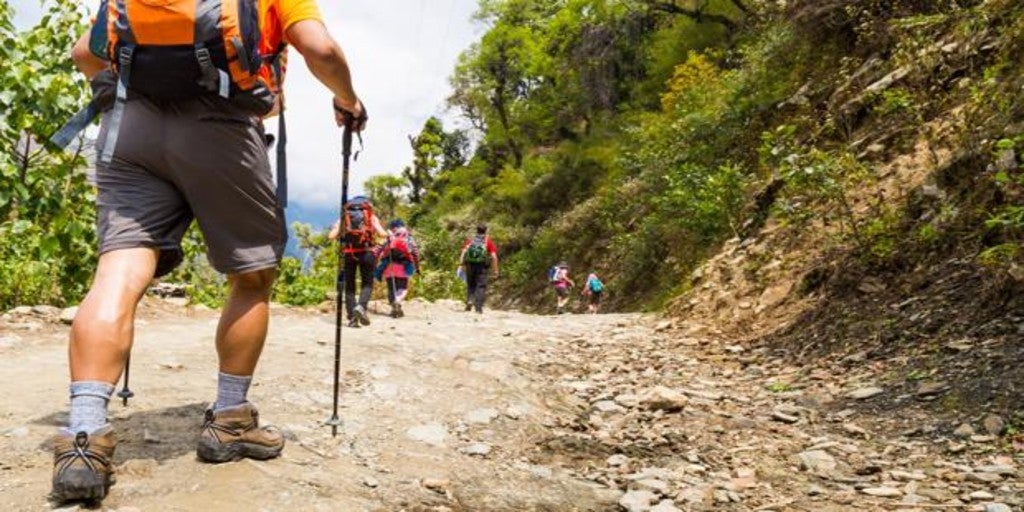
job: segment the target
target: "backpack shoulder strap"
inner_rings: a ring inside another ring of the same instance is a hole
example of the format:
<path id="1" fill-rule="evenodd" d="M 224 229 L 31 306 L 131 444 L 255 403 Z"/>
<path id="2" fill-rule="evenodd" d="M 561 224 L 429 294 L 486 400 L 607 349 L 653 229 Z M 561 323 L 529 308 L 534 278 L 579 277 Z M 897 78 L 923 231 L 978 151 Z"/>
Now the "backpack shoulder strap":
<path id="1" fill-rule="evenodd" d="M 286 152 L 287 138 L 287 134 L 285 114 L 286 109 L 282 97 L 279 97 L 278 128 L 278 137 L 276 149 L 277 195 L 278 202 L 281 208 L 287 208 L 288 204 L 287 158 Z M 279 65 L 275 59 L 275 67 L 279 69 Z"/>

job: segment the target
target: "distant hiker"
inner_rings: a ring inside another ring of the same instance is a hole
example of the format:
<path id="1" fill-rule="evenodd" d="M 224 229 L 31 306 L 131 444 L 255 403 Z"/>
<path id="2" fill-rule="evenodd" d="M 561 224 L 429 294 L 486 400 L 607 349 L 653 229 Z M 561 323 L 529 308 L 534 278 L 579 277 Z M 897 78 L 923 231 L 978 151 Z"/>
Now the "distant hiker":
<path id="1" fill-rule="evenodd" d="M 343 214 L 344 227 L 341 220 L 335 222 L 328 236 L 329 240 L 337 240 L 341 235 L 345 237 L 344 267 L 345 271 L 345 304 L 349 328 L 359 328 L 361 324 L 367 326 L 371 323 L 368 313 L 368 306 L 373 294 L 374 278 L 376 263 L 376 239 L 389 236 L 374 213 L 372 202 L 364 196 L 357 196 L 349 201 L 345 206 Z M 357 302 L 356 293 L 357 271 L 361 282 L 361 289 Z"/>
<path id="2" fill-rule="evenodd" d="M 400 318 L 404 316 L 402 305 L 406 297 L 412 276 L 419 271 L 420 254 L 416 241 L 402 220 L 397 219 L 389 223 L 389 236 L 385 244 L 378 248 L 377 256 L 380 263 L 377 268 L 377 277 L 384 280 L 388 288 L 388 297 L 391 308 L 391 317 Z"/>
<path id="3" fill-rule="evenodd" d="M 589 314 L 598 314 L 602 298 L 605 287 L 601 280 L 598 277 L 596 273 L 589 273 L 582 293 L 587 298 L 588 310 Z"/>
<path id="4" fill-rule="evenodd" d="M 465 274 L 467 287 L 466 312 L 474 310 L 478 313 L 482 313 L 486 297 L 486 291 L 488 284 L 488 272 L 496 279 L 499 274 L 499 260 L 496 246 L 487 234 L 488 230 L 486 225 L 482 224 L 477 227 L 475 236 L 466 240 L 459 257 L 460 264 Z"/>
<path id="5" fill-rule="evenodd" d="M 564 262 L 560 262 L 549 270 L 549 283 L 553 286 L 556 293 L 557 301 L 557 306 L 556 313 L 560 315 L 565 313 L 565 309 L 569 301 L 570 295 L 570 289 L 576 286 L 569 276 L 569 268 L 568 264 Z"/>
<path id="6" fill-rule="evenodd" d="M 281 54 L 288 43 L 304 56 L 308 67 L 334 95 L 333 104 L 323 110 L 340 124 L 348 114 L 357 119 L 355 130 L 362 130 L 366 117 L 352 86 L 349 68 L 341 49 L 328 34 L 315 0 L 274 0 L 222 2 L 117 0 L 103 0 L 93 29 L 78 40 L 71 53 L 75 64 L 92 82 L 95 108 L 104 111 L 99 137 L 96 171 L 99 258 L 95 279 L 74 320 L 70 337 L 70 424 L 55 437 L 51 498 L 57 502 L 103 500 L 113 482 L 113 457 L 117 441 L 107 418 L 107 406 L 132 346 L 135 309 L 153 278 L 168 274 L 182 261 L 181 239 L 195 216 L 205 238 L 208 257 L 214 269 L 227 275 L 230 290 L 216 333 L 219 374 L 216 400 L 207 411 L 197 443 L 197 458 L 207 462 L 224 462 L 241 458 L 268 459 L 279 456 L 285 444 L 281 431 L 260 425 L 257 410 L 246 397 L 267 335 L 270 293 L 287 239 L 282 198 L 275 190 L 260 118 L 280 107 Z"/>

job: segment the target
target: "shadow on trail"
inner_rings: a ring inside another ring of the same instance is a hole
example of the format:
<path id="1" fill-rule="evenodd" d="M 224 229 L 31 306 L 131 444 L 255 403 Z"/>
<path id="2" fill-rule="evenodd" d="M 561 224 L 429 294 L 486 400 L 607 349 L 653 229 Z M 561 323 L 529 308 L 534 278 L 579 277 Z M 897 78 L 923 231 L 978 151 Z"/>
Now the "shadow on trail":
<path id="1" fill-rule="evenodd" d="M 111 418 L 119 442 L 115 456 L 115 465 L 131 460 L 153 460 L 161 462 L 177 458 L 195 452 L 197 438 L 204 416 L 206 403 L 195 403 L 186 405 L 150 410 L 139 410 L 123 418 Z M 66 424 L 67 414 L 63 411 L 49 414 L 33 420 L 32 424 L 61 428 Z M 50 445 L 48 440 L 39 447 L 43 450 L 48 450 Z M 121 405 L 112 403 L 113 408 Z"/>

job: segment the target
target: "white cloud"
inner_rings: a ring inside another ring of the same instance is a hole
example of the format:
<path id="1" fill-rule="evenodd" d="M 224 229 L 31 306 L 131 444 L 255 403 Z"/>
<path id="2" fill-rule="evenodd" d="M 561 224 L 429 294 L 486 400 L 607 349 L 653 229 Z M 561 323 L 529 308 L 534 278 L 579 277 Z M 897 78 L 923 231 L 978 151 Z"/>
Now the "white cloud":
<path id="1" fill-rule="evenodd" d="M 469 19 L 476 7 L 476 0 L 352 0 L 345 2 L 320 3 L 328 28 L 345 50 L 351 65 L 357 92 L 362 98 L 371 117 L 369 128 L 364 135 L 365 150 L 352 168 L 351 185 L 358 191 L 363 181 L 373 175 L 398 172 L 410 162 L 412 156 L 407 137 L 417 133 L 429 116 L 444 114 L 444 100 L 449 92 L 448 78 L 458 56 L 480 33 Z M 329 94 L 312 76 L 299 58 L 292 58 L 285 90 L 288 98 L 289 148 L 289 176 L 292 200 L 311 207 L 330 208 L 337 204 L 341 166 L 340 131 L 334 127 Z"/>
<path id="2" fill-rule="evenodd" d="M 412 159 L 407 136 L 418 132 L 427 117 L 444 114 L 444 100 L 449 92 L 448 78 L 460 52 L 479 36 L 482 28 L 473 24 L 470 18 L 476 7 L 476 0 L 321 0 L 319 4 L 330 32 L 341 43 L 350 61 L 357 91 L 365 102 L 371 117 L 369 128 L 364 135 L 366 149 L 352 168 L 351 185 L 357 191 L 366 179 L 374 175 L 399 172 Z M 297 53 L 293 52 L 285 89 L 288 98 L 289 166 L 290 199 L 294 203 L 313 209 L 335 209 L 339 197 L 341 166 L 341 131 L 334 125 L 329 92 L 313 78 Z M 41 10 L 37 0 L 12 0 L 17 12 L 16 25 L 26 27 L 38 20 Z M 276 120 L 267 124 L 270 131 L 276 131 Z"/>

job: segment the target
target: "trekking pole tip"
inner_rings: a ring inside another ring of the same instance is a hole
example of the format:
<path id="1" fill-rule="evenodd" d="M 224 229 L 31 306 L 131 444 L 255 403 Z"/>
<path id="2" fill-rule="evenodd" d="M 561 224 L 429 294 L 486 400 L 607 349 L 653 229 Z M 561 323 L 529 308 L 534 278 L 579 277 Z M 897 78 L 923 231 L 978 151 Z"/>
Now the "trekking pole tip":
<path id="1" fill-rule="evenodd" d="M 330 419 L 326 421 L 325 425 L 332 427 L 332 437 L 337 437 L 339 427 L 343 424 L 342 420 L 336 415 L 333 415 Z"/>
<path id="2" fill-rule="evenodd" d="M 118 393 L 118 397 L 122 399 L 123 406 L 127 406 L 130 398 L 134 397 L 134 393 L 128 389 L 124 388 Z"/>

